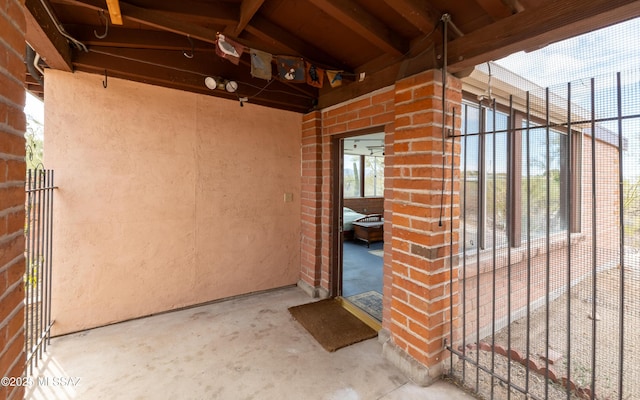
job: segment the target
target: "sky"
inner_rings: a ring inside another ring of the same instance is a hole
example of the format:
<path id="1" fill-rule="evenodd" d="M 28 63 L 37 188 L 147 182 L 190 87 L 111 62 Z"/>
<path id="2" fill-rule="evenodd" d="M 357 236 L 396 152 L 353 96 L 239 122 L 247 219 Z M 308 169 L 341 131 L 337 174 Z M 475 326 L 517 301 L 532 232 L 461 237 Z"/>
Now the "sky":
<path id="1" fill-rule="evenodd" d="M 44 123 L 44 104 L 41 100 L 27 92 L 25 108 L 25 114 L 32 116 L 35 120 L 39 122 Z"/>
<path id="2" fill-rule="evenodd" d="M 539 85 L 545 87 L 620 71 L 625 71 L 640 67 L 640 51 L 637 44 L 640 39 L 640 17 L 632 20 L 624 22 L 586 34 L 549 45 L 541 49 L 527 53 L 523 52 L 515 53 L 496 62 L 515 73 L 522 76 Z"/>
<path id="3" fill-rule="evenodd" d="M 500 65 L 542 87 L 552 87 L 551 92 L 558 88 L 563 94 L 567 82 L 578 82 L 573 87 L 572 103 L 582 107 L 586 110 L 590 109 L 589 78 L 596 77 L 596 112 L 599 119 L 617 115 L 616 87 L 615 72 L 621 72 L 621 82 L 623 97 L 623 115 L 638 115 L 640 107 L 640 103 L 638 99 L 640 79 L 640 48 L 638 44 L 640 37 L 640 18 L 637 18 L 550 45 L 538 50 L 527 53 L 519 52 L 497 61 Z M 634 118 L 624 121 L 623 134 L 627 141 L 626 151 L 623 153 L 625 178 L 634 181 L 640 178 L 640 119 Z M 601 126 L 617 134 L 617 122 L 601 123 Z"/>

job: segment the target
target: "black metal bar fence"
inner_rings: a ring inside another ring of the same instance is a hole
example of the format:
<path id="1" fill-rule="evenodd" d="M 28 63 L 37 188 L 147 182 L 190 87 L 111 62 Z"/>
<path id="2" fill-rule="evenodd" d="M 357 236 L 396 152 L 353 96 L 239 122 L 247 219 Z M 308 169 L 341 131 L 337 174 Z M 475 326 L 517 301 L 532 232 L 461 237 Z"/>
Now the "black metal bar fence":
<path id="1" fill-rule="evenodd" d="M 451 187 L 457 187 L 460 210 L 457 235 L 451 234 L 450 249 L 458 248 L 452 280 L 459 289 L 451 294 L 451 333 L 445 344 L 452 354 L 449 375 L 486 399 L 640 399 L 640 240 L 640 69 L 527 92 L 514 88 L 512 94 L 501 98 L 463 100 L 460 130 L 450 139 L 458 145 L 459 157 L 452 153 L 450 159 L 459 159 L 458 170 L 451 174 Z"/>
<path id="2" fill-rule="evenodd" d="M 53 205 L 54 171 L 37 168 L 33 170 L 28 170 L 25 188 L 26 195 L 25 246 L 26 269 L 25 274 L 25 336 L 26 374 L 31 375 L 46 350 L 50 340 L 50 330 L 53 323 L 51 311 L 52 247 L 53 223 Z"/>

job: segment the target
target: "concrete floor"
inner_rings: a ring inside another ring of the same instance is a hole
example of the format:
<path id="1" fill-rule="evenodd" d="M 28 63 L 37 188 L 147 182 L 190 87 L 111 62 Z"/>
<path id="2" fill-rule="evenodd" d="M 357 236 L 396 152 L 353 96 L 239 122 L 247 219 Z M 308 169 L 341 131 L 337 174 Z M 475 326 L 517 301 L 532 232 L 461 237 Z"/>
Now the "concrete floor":
<path id="1" fill-rule="evenodd" d="M 427 388 L 415 386 L 381 356 L 381 345 L 376 338 L 341 349 L 334 353 L 327 353 L 288 313 L 287 307 L 312 301 L 302 290 L 292 287 L 114 325 L 53 339 L 32 386 L 27 389 L 27 399 L 219 399 L 241 400 L 245 399 L 398 400 L 460 400 L 473 398 L 451 384 L 439 382 Z"/>

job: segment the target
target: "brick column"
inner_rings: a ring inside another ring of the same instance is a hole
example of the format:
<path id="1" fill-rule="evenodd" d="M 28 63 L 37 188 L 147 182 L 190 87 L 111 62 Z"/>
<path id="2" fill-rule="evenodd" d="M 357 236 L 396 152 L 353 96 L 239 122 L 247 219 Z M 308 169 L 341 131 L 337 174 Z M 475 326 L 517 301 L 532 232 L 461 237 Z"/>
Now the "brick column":
<path id="1" fill-rule="evenodd" d="M 301 204 L 301 273 L 299 286 L 313 297 L 319 297 L 322 263 L 322 129 L 321 112 L 315 111 L 303 116 L 302 129 L 302 152 L 301 157 L 302 165 Z"/>
<path id="2" fill-rule="evenodd" d="M 23 373 L 25 360 L 24 351 L 24 293 L 23 278 L 25 267 L 23 254 L 24 250 L 24 217 L 25 143 L 24 136 L 26 121 L 23 109 L 25 102 L 25 91 L 23 85 L 25 73 L 24 59 L 25 43 L 25 21 L 22 1 L 14 0 L 0 0 L 0 377 L 20 377 Z M 0 386 L 0 399 L 23 399 L 24 389 Z"/>
<path id="3" fill-rule="evenodd" d="M 393 165 L 391 263 L 391 291 L 390 320 L 385 326 L 390 336 L 384 346 L 384 355 L 418 383 L 428 385 L 443 373 L 444 361 L 450 356 L 444 349 L 444 339 L 449 336 L 451 315 L 450 302 L 450 261 L 451 212 L 454 217 L 454 244 L 458 239 L 459 200 L 456 194 L 451 208 L 451 162 L 459 164 L 459 157 L 451 158 L 451 140 L 446 141 L 445 191 L 443 200 L 441 194 L 443 179 L 442 160 L 442 88 L 440 71 L 432 70 L 398 81 L 395 88 L 395 120 Z M 455 77 L 448 77 L 447 129 L 451 129 L 451 111 L 454 106 L 459 114 L 461 99 L 461 84 Z M 455 264 L 453 277 L 458 277 Z M 453 254 L 457 254 L 457 246 L 453 246 Z M 452 289 L 457 293 L 457 282 Z M 440 226 L 441 211 L 444 217 Z M 455 152 L 459 155 L 459 143 Z M 445 207 L 441 210 L 441 200 Z"/>

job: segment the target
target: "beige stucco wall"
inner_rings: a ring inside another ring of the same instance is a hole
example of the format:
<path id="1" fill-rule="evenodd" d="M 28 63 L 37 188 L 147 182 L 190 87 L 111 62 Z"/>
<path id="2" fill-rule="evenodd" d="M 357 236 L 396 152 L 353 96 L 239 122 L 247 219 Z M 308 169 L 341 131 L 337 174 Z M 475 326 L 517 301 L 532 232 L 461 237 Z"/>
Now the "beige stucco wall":
<path id="1" fill-rule="evenodd" d="M 241 108 L 237 102 L 110 78 L 107 89 L 102 88 L 102 76 L 49 70 L 46 76 L 45 127 L 46 166 L 55 170 L 56 185 L 55 210 L 53 297 L 54 334 L 61 334 L 236 295 L 293 284 L 299 279 L 301 115 L 248 104 Z M 285 203 L 285 193 L 293 194 L 293 201 Z"/>

